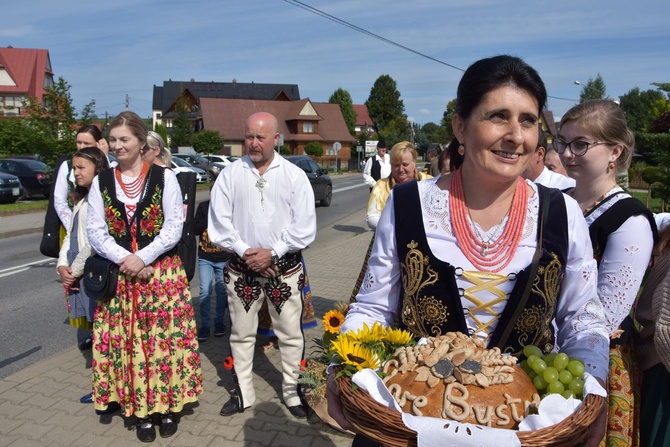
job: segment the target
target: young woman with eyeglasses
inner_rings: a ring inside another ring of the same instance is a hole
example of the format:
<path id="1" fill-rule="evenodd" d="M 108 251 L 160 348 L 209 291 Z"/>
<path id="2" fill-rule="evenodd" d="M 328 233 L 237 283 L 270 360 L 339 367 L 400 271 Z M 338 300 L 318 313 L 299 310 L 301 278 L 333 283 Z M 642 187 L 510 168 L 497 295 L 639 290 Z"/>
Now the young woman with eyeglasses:
<path id="1" fill-rule="evenodd" d="M 638 200 L 632 197 L 617 184 L 617 173 L 626 171 L 630 165 L 634 149 L 634 135 L 627 126 L 625 116 L 617 104 L 610 100 L 589 100 L 575 106 L 564 115 L 560 123 L 558 135 L 552 142 L 569 176 L 575 179 L 577 185 L 569 193 L 580 205 L 589 228 L 594 255 L 598 263 L 598 295 L 605 311 L 610 338 L 610 373 L 608 379 L 608 425 L 604 445 L 639 445 L 639 397 L 638 375 L 635 367 L 631 335 L 635 330 L 629 315 L 643 281 L 644 275 L 649 263 L 656 236 L 656 228 L 652 213 Z"/>

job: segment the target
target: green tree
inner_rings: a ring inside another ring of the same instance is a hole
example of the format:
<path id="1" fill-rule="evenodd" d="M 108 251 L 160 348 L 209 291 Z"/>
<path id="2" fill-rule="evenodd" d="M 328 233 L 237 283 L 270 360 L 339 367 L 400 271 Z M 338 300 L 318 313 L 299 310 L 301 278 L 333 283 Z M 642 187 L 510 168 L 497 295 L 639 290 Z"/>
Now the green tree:
<path id="1" fill-rule="evenodd" d="M 652 122 L 670 110 L 670 103 L 663 93 L 657 90 L 651 90 L 641 91 L 637 86 L 625 94 L 620 97 L 620 106 L 626 117 L 628 126 L 635 132 L 647 132 Z"/>
<path id="2" fill-rule="evenodd" d="M 649 132 L 654 133 L 666 133 L 670 132 L 670 112 L 666 112 L 658 118 L 651 123 L 649 127 Z"/>
<path id="3" fill-rule="evenodd" d="M 451 138 L 449 137 L 445 128 L 432 122 L 428 122 L 422 126 L 421 130 L 426 136 L 428 143 L 448 144 Z"/>
<path id="4" fill-rule="evenodd" d="M 456 99 L 453 99 L 447 103 L 445 112 L 443 113 L 443 117 L 441 121 L 441 127 L 445 130 L 446 142 L 447 144 L 454 136 L 452 125 L 452 121 L 455 111 Z"/>
<path id="5" fill-rule="evenodd" d="M 395 133 L 398 129 L 388 129 L 392 122 L 399 120 L 405 121 L 405 135 L 408 133 L 409 128 L 406 122 L 407 119 L 404 113 L 404 104 L 400 97 L 396 82 L 388 75 L 381 75 L 376 80 L 365 103 L 368 109 L 368 113 L 375 124 L 376 131 L 388 140 L 391 140 L 390 133 Z M 401 138 L 395 142 L 408 139 L 406 136 Z M 389 145 L 391 141 L 386 141 Z"/>
<path id="6" fill-rule="evenodd" d="M 191 137 L 193 133 L 193 127 L 191 122 L 188 117 L 188 104 L 184 93 L 182 92 L 175 102 L 175 108 L 172 131 L 170 137 L 170 148 L 175 149 L 181 146 L 189 146 L 191 142 Z"/>
<path id="7" fill-rule="evenodd" d="M 645 148 L 645 153 L 657 164 L 658 176 L 652 179 L 657 181 L 651 186 L 652 196 L 661 198 L 664 203 L 670 201 L 670 134 L 666 133 L 662 134 L 656 134 L 642 133 L 636 136 L 636 145 Z M 650 182 L 646 178 L 645 181 Z"/>
<path id="8" fill-rule="evenodd" d="M 655 86 L 660 90 L 661 90 L 667 94 L 669 97 L 670 95 L 670 83 L 652 83 L 650 84 Z"/>
<path id="9" fill-rule="evenodd" d="M 197 153 L 210 154 L 214 153 L 217 154 L 223 148 L 224 142 L 218 131 L 204 129 L 196 133 L 191 136 L 191 145 Z"/>
<path id="10" fill-rule="evenodd" d="M 403 141 L 411 141 L 411 124 L 407 120 L 404 115 L 390 121 L 381 135 L 386 142 L 389 150 L 397 143 Z"/>
<path id="11" fill-rule="evenodd" d="M 606 92 L 606 87 L 604 82 L 600 74 L 597 75 L 595 79 L 589 78 L 588 82 L 584 85 L 580 94 L 580 103 L 592 99 L 604 99 L 607 97 Z"/>
<path id="12" fill-rule="evenodd" d="M 279 147 L 279 153 L 282 155 L 292 155 L 292 150 L 290 146 L 286 144 L 284 144 Z"/>
<path id="13" fill-rule="evenodd" d="M 157 123 L 156 123 L 154 127 L 154 131 L 158 133 L 163 139 L 164 143 L 168 141 L 168 135 L 167 130 L 164 125 Z"/>
<path id="14" fill-rule="evenodd" d="M 50 146 L 52 140 L 46 137 L 45 133 L 37 130 L 35 126 L 31 125 L 29 120 L 19 117 L 5 117 L 0 120 L 0 158 L 15 155 L 40 153 L 40 155 L 45 153 Z"/>
<path id="15" fill-rule="evenodd" d="M 338 88 L 329 98 L 328 102 L 332 104 L 339 104 L 345 122 L 349 132 L 353 136 L 355 136 L 355 128 L 357 116 L 353 106 L 353 102 L 350 93 L 342 88 Z"/>
<path id="16" fill-rule="evenodd" d="M 323 155 L 323 148 L 322 146 L 319 142 L 313 141 L 304 146 L 304 153 L 312 157 L 319 157 Z"/>
<path id="17" fill-rule="evenodd" d="M 72 153 L 75 146 L 75 132 L 78 127 L 70 93 L 70 85 L 60 76 L 55 85 L 47 90 L 41 104 L 35 97 L 29 97 L 26 105 L 28 125 L 31 131 L 37 134 L 35 139 L 43 144 L 33 148 L 29 153 L 36 153 L 48 162 L 54 161 L 58 156 Z"/>
<path id="18" fill-rule="evenodd" d="M 95 107 L 96 103 L 94 99 L 92 101 L 85 105 L 82 110 L 81 115 L 79 121 L 79 126 L 82 126 L 90 124 L 97 119 L 97 115 L 95 113 Z"/>

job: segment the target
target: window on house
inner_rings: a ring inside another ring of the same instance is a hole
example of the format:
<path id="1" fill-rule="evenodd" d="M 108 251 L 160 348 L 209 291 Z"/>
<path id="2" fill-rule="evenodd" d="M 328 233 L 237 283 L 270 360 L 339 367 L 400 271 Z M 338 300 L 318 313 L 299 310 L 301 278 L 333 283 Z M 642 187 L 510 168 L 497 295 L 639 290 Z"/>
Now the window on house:
<path id="1" fill-rule="evenodd" d="M 309 121 L 306 121 L 302 122 L 302 133 L 314 133 L 314 123 Z"/>
<path id="2" fill-rule="evenodd" d="M 45 75 L 44 84 L 44 88 L 47 89 L 52 88 L 54 85 L 53 76 L 48 74 Z"/>

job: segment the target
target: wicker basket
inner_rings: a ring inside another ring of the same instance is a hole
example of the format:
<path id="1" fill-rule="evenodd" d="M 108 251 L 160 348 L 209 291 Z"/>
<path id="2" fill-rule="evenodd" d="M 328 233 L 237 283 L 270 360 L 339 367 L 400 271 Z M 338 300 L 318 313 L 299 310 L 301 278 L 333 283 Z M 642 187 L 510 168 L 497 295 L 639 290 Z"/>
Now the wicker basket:
<path id="1" fill-rule="evenodd" d="M 343 375 L 336 380 L 340 389 L 344 414 L 349 422 L 354 426 L 356 431 L 388 447 L 417 447 L 417 433 L 404 425 L 401 414 L 378 403 L 365 391 L 360 388 L 352 389 L 351 379 Z M 584 445 L 591 425 L 594 421 L 604 405 L 604 398 L 599 396 L 587 395 L 581 406 L 570 416 L 558 424 L 534 431 L 519 431 L 517 435 L 523 447 L 578 447 Z"/>

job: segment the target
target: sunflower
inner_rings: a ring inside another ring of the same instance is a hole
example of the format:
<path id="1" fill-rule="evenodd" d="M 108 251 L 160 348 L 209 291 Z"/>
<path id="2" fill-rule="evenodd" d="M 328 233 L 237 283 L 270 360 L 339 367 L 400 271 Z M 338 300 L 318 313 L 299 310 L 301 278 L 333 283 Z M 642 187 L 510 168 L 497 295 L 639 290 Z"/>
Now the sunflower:
<path id="1" fill-rule="evenodd" d="M 330 332 L 335 334 L 339 332 L 345 318 L 343 314 L 336 310 L 330 310 L 324 315 L 323 319 L 324 327 L 325 331 Z"/>
<path id="2" fill-rule="evenodd" d="M 367 345 L 378 343 L 383 340 L 386 332 L 386 328 L 380 322 L 375 322 L 372 327 L 370 327 L 364 323 L 363 328 L 359 329 L 353 336 L 361 343 Z"/>
<path id="3" fill-rule="evenodd" d="M 333 351 L 341 358 L 341 364 L 346 367 L 347 365 L 355 367 L 357 371 L 367 368 L 376 369 L 380 367 L 380 360 L 376 354 L 370 349 L 363 346 L 356 340 L 348 334 L 344 334 L 332 343 Z"/>
<path id="4" fill-rule="evenodd" d="M 412 342 L 413 338 L 411 333 L 405 330 L 400 329 L 396 328 L 389 328 L 386 333 L 384 339 L 387 343 L 391 344 L 394 348 L 406 346 Z"/>

